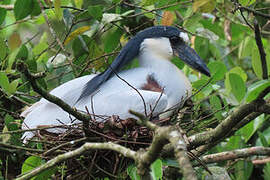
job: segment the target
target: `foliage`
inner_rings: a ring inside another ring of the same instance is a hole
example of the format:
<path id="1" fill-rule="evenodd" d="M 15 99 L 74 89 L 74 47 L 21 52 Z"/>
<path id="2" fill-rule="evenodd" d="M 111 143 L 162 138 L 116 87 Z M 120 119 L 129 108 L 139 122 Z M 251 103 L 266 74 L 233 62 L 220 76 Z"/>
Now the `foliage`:
<path id="1" fill-rule="evenodd" d="M 266 54 L 268 76 L 270 72 L 270 32 L 269 19 L 250 12 L 237 10 L 236 4 L 230 1 L 220 0 L 171 1 L 159 0 L 126 1 L 114 0 L 95 0 L 91 1 L 83 0 L 1 0 L 0 5 L 0 126 L 2 132 L 19 130 L 22 120 L 19 115 L 24 106 L 32 104 L 40 98 L 38 94 L 34 92 L 26 78 L 16 70 L 16 63 L 20 60 L 25 62 L 32 73 L 46 72 L 46 76 L 38 80 L 40 85 L 48 91 L 74 78 L 95 72 L 101 72 L 107 68 L 107 63 L 111 63 L 120 49 L 131 37 L 144 28 L 155 25 L 179 25 L 189 32 L 191 45 L 207 64 L 212 74 L 211 78 L 202 75 L 185 65 L 177 59 L 172 60 L 189 78 L 193 86 L 195 94 L 192 99 L 194 103 L 193 113 L 184 115 L 181 121 L 181 126 L 190 135 L 213 128 L 241 104 L 248 103 L 256 99 L 261 92 L 270 85 L 269 79 L 262 78 L 263 71 L 260 54 L 254 36 L 254 31 L 247 25 L 246 21 L 253 25 L 253 21 L 256 17 L 261 28 L 262 41 Z M 11 179 L 38 166 L 46 161 L 42 156 L 31 156 L 22 148 L 21 134 L 0 134 L 1 143 L 11 144 L 17 147 L 13 149 L 0 145 L 0 178 L 7 178 Z M 234 135 L 223 140 L 213 148 L 208 150 L 207 154 L 215 153 L 255 146 L 262 146 L 269 147 L 270 141 L 269 114 L 262 114 L 237 131 Z M 227 163 L 217 163 L 218 166 L 226 168 L 232 179 L 246 179 L 259 178 L 270 179 L 270 167 L 269 162 L 265 165 L 258 166 L 248 159 L 239 161 L 227 161 Z M 265 0 L 239 0 L 239 4 L 265 14 L 269 14 L 270 2 Z M 166 167 L 175 167 L 172 160 L 158 160 L 151 166 L 153 179 L 161 179 L 164 175 L 162 170 Z M 34 178 L 56 176 L 65 176 L 66 164 L 60 164 L 57 168 L 46 171 Z M 139 179 L 134 165 L 130 165 L 127 169 L 115 175 L 128 174 L 131 179 Z M 45 150 L 44 146 L 39 143 L 30 143 L 28 148 Z M 127 67 L 137 66 L 137 61 Z M 265 99 L 269 100 L 269 94 Z"/>

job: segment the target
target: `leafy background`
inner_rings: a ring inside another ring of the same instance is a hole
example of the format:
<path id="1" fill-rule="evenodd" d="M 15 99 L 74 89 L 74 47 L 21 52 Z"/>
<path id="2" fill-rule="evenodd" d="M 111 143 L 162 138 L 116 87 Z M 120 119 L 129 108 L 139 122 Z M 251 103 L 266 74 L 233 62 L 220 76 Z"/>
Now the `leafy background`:
<path id="1" fill-rule="evenodd" d="M 95 72 L 102 72 L 113 59 L 129 38 L 144 28 L 156 25 L 178 25 L 188 31 L 191 41 L 191 45 L 208 65 L 212 75 L 211 81 L 208 85 L 209 78 L 189 68 L 176 58 L 172 60 L 189 77 L 195 92 L 203 87 L 193 98 L 194 110 L 192 114 L 185 116 L 183 127 L 192 134 L 213 128 L 231 112 L 241 104 L 250 102 L 255 99 L 262 90 L 270 86 L 270 80 L 262 78 L 262 69 L 260 56 L 254 36 L 254 32 L 250 25 L 256 17 L 261 28 L 262 40 L 266 55 L 268 74 L 270 74 L 270 23 L 269 18 L 259 16 L 247 11 L 241 12 L 233 1 L 219 0 L 170 1 L 164 0 L 90 0 L 41 0 L 43 11 L 38 0 L 1 0 L 0 5 L 0 123 L 1 132 L 20 130 L 21 121 L 20 113 L 24 107 L 30 105 L 38 100 L 40 96 L 32 90 L 27 79 L 16 70 L 16 62 L 20 60 L 25 62 L 32 73 L 46 72 L 46 76 L 38 80 L 40 85 L 48 91 L 74 78 Z M 11 179 L 36 167 L 46 162 L 47 159 L 37 155 L 39 150 L 43 149 L 42 143 L 31 144 L 37 152 L 30 152 L 23 148 L 19 133 L 13 134 L 2 133 L 0 148 L 0 179 Z M 208 154 L 255 146 L 262 146 L 269 147 L 270 137 L 269 115 L 263 114 L 236 132 L 234 136 L 226 139 L 207 152 Z M 232 179 L 270 179 L 270 163 L 262 164 L 253 164 L 252 158 L 240 159 L 216 164 L 226 169 Z M 270 0 L 238 0 L 239 4 L 269 15 L 270 5 Z M 172 166 L 173 163 L 159 160 L 152 165 L 153 178 L 158 179 L 162 177 L 162 166 Z M 39 175 L 34 179 L 46 179 L 55 174 L 65 175 L 65 164 L 60 164 L 58 167 Z M 137 179 L 135 166 L 131 165 L 121 173 L 133 179 Z M 138 66 L 136 61 L 126 68 Z"/>

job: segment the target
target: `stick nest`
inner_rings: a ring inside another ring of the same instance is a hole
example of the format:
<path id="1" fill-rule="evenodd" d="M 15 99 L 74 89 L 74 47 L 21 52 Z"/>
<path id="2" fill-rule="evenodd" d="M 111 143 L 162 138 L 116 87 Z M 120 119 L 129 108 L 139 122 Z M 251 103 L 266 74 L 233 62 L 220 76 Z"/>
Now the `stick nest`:
<path id="1" fill-rule="evenodd" d="M 136 124 L 136 119 L 131 119 L 121 120 L 116 116 L 111 116 L 107 122 L 97 122 L 93 120 L 89 125 L 83 125 L 83 123 L 70 126 L 62 125 L 67 130 L 61 134 L 52 133 L 46 130 L 41 130 L 37 132 L 36 136 L 38 140 L 33 141 L 43 143 L 43 148 L 46 152 L 40 155 L 44 158 L 49 160 L 60 154 L 71 151 L 81 146 L 86 142 L 113 142 L 129 148 L 135 151 L 139 150 L 141 148 L 147 148 L 151 143 L 153 135 L 153 131 L 148 130 L 146 127 L 142 127 Z M 120 155 L 119 153 L 108 150 L 92 150 L 79 157 L 68 160 L 64 163 L 65 169 L 64 176 L 68 179 L 76 179 L 74 178 L 87 179 L 97 177 L 127 178 L 126 168 L 134 161 Z M 156 123 L 164 125 L 169 122 L 166 120 L 161 121 L 155 121 Z M 62 174 L 60 172 L 56 174 L 56 179 L 61 178 Z"/>

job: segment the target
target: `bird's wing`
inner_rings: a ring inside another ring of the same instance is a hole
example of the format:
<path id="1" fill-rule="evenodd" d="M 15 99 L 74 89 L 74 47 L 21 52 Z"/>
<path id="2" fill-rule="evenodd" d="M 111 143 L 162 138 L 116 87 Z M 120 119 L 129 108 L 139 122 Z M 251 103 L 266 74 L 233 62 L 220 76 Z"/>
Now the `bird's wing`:
<path id="1" fill-rule="evenodd" d="M 143 114 L 144 114 L 146 109 L 148 116 L 153 108 L 154 109 L 153 114 L 154 115 L 166 109 L 167 103 L 167 95 L 156 92 L 141 90 L 136 91 L 134 90 L 128 90 L 123 92 L 117 92 L 106 94 L 101 95 L 103 96 L 98 96 L 92 100 L 94 106 L 91 106 L 91 101 L 89 96 L 87 101 L 80 101 L 80 103 L 75 105 L 76 108 L 80 110 L 85 111 L 85 106 L 87 106 L 89 112 L 98 115 L 103 115 L 107 116 L 116 115 L 123 119 L 134 117 L 134 116 L 128 113 L 130 109 Z M 77 123 L 79 121 L 74 121 L 74 117 L 65 112 L 61 108 L 54 104 L 49 102 L 45 102 L 40 104 L 34 108 L 33 108 L 31 112 L 27 114 L 23 124 L 22 129 L 27 129 L 36 128 L 40 126 L 56 125 Z M 22 137 L 26 141 L 34 136 L 34 132 L 26 132 Z M 61 133 L 65 131 L 65 129 L 55 128 L 49 130 L 50 132 Z M 138 92 L 142 95 L 146 106 L 144 106 L 142 99 L 138 94 Z M 102 121 L 103 119 L 97 117 L 96 121 Z M 91 111 L 94 110 L 94 112 Z"/>
<path id="2" fill-rule="evenodd" d="M 88 111 L 90 114 L 94 114 L 97 118 L 100 115 L 110 116 L 115 115 L 119 116 L 120 119 L 134 118 L 136 117 L 129 113 L 129 109 L 145 115 L 145 109 L 148 116 L 152 112 L 153 115 L 156 115 L 166 109 L 168 103 L 167 101 L 167 97 L 165 94 L 161 94 L 161 92 L 156 92 L 144 90 L 139 90 L 135 91 L 134 89 L 127 89 L 124 91 L 108 92 L 107 94 L 103 94 L 95 96 L 94 95 L 91 101 L 91 98 L 86 98 L 82 101 L 80 101 L 80 104 L 76 105 L 76 108 L 81 110 L 86 111 L 85 105 L 87 105 Z M 103 119 L 96 118 L 97 121 L 102 121 Z M 91 106 L 91 102 L 94 104 Z"/>
<path id="3" fill-rule="evenodd" d="M 31 106 L 21 113 L 21 117 L 25 117 L 24 121 L 22 125 L 22 129 L 30 129 L 35 128 L 39 126 L 46 125 L 57 125 L 61 124 L 59 120 L 55 119 L 54 117 L 65 117 L 66 119 L 66 113 L 60 108 L 56 105 L 47 101 L 46 99 L 42 98 L 42 99 Z M 97 75 L 88 75 L 78 78 L 74 79 L 63 84 L 54 89 L 49 93 L 53 95 L 54 95 L 63 100 L 68 104 L 72 106 L 73 106 L 79 97 L 85 84 L 90 80 Z M 30 138 L 34 136 L 35 135 L 31 132 L 27 132 L 23 135 L 23 139 L 25 137 Z"/>
<path id="4" fill-rule="evenodd" d="M 60 98 L 70 105 L 73 106 L 79 97 L 85 84 L 86 83 L 94 77 L 97 75 L 89 75 L 81 77 L 80 77 L 67 82 L 57 87 L 49 93 Z M 41 108 L 39 107 L 44 105 L 49 102 L 46 99 L 42 98 L 41 100 L 35 103 L 30 107 L 23 111 L 21 114 L 22 117 L 26 117 L 29 113 L 35 110 Z"/>

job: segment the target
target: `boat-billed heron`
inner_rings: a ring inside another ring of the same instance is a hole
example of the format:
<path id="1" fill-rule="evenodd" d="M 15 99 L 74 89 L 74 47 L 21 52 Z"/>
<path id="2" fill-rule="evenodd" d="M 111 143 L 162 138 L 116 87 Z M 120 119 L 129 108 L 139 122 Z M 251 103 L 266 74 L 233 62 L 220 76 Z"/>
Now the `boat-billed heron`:
<path id="1" fill-rule="evenodd" d="M 109 116 L 116 115 L 121 119 L 133 118 L 134 116 L 129 113 L 129 109 L 143 114 L 157 116 L 162 113 L 182 104 L 191 94 L 191 85 L 187 77 L 170 61 L 174 55 L 178 57 L 192 68 L 210 77 L 210 72 L 205 64 L 193 49 L 186 44 L 188 38 L 187 34 L 175 27 L 167 26 L 155 26 L 146 29 L 138 33 L 125 45 L 107 70 L 99 74 L 88 75 L 74 79 L 63 84 L 52 90 L 50 94 L 57 96 L 71 106 L 82 112 L 87 112 L 86 109 L 95 117 L 96 121 L 105 121 Z M 22 113 L 25 118 L 23 124 L 22 129 L 34 128 L 47 125 L 56 125 L 77 123 L 80 122 L 56 105 L 43 98 Z M 139 67 L 123 71 L 123 67 L 137 57 L 139 62 Z M 27 132 L 22 136 L 26 140 L 32 138 L 35 132 Z M 55 128 L 48 131 L 63 133 L 64 129 Z"/>

